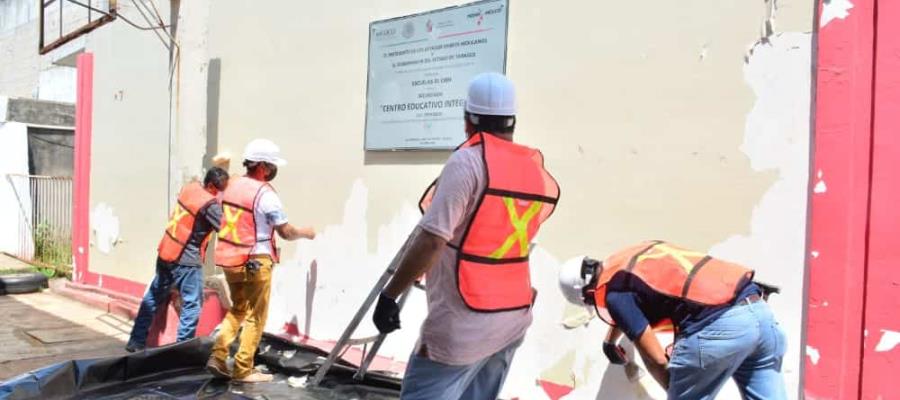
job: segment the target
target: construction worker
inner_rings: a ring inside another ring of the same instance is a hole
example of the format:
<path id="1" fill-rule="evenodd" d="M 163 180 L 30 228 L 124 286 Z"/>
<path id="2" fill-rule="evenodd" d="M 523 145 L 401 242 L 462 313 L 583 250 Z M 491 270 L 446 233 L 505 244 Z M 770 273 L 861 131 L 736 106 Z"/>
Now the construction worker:
<path id="1" fill-rule="evenodd" d="M 402 387 L 401 399 L 497 399 L 514 354 L 532 321 L 532 305 L 536 294 L 530 284 L 528 259 L 531 241 L 554 208 L 559 196 L 559 186 L 543 166 L 543 157 L 538 150 L 513 143 L 516 107 L 513 83 L 498 72 L 478 75 L 470 84 L 465 109 L 465 129 L 468 139 L 451 155 L 439 177 L 426 192 L 421 203 L 424 215 L 406 245 L 394 276 L 379 296 L 373 319 L 380 332 L 387 333 L 400 328 L 398 297 L 426 272 L 428 314 L 421 328 L 420 338 L 409 360 Z"/>
<path id="2" fill-rule="evenodd" d="M 158 256 L 156 264 L 156 274 L 142 301 L 128 342 L 125 349 L 129 352 L 145 349 L 149 329 L 157 309 L 166 305 L 170 290 L 177 286 L 182 302 L 176 341 L 188 340 L 195 336 L 202 304 L 203 281 L 202 266 L 205 260 L 207 244 L 212 232 L 219 228 L 223 209 L 217 198 L 220 192 L 225 190 L 228 182 L 228 174 L 224 169 L 212 168 L 206 173 L 202 185 L 198 182 L 190 182 L 182 188 L 158 248 Z"/>
<path id="3" fill-rule="evenodd" d="M 782 360 L 785 353 L 785 336 L 767 305 L 761 286 L 753 281 L 754 271 L 736 264 L 716 259 L 704 253 L 692 251 L 661 241 L 651 241 L 638 244 L 617 252 L 600 262 L 586 258 L 564 264 L 560 271 L 560 287 L 565 298 L 572 303 L 593 308 L 601 319 L 611 325 L 604 346 L 604 352 L 612 364 L 626 364 L 625 354 L 617 343 L 622 333 L 631 340 L 651 375 L 667 391 L 669 399 L 713 399 L 728 379 L 733 378 L 745 399 L 787 399 L 781 369 Z M 665 321 L 672 322 L 675 330 L 675 346 L 670 360 L 651 327 Z"/>
<path id="4" fill-rule="evenodd" d="M 279 261 L 275 233 L 285 240 L 312 239 L 316 236 L 312 228 L 297 228 L 288 222 L 280 200 L 270 183 L 277 175 L 278 167 L 286 164 L 277 146 L 268 139 L 255 139 L 246 146 L 243 157 L 246 174 L 231 180 L 223 198 L 224 219 L 217 240 L 215 260 L 217 265 L 223 268 L 230 291 L 232 306 L 220 326 L 207 367 L 215 377 L 246 383 L 267 382 L 272 380 L 272 375 L 254 371 L 254 357 L 266 323 L 273 265 Z M 236 338 L 242 324 L 239 349 L 234 357 L 234 369 L 230 373 L 226 365 L 230 345 Z"/>

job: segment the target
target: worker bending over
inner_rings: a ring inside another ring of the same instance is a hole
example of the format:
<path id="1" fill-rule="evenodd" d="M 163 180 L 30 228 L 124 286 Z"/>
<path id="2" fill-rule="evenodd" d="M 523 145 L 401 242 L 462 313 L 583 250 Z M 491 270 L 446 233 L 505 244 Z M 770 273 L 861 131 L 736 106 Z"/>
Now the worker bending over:
<path id="1" fill-rule="evenodd" d="M 736 264 L 716 259 L 706 254 L 687 250 L 662 241 L 651 241 L 632 246 L 613 254 L 601 262 L 586 258 L 581 262 L 564 264 L 560 272 L 560 287 L 568 302 L 593 307 L 601 319 L 612 326 L 604 346 L 604 352 L 612 363 L 625 364 L 624 353 L 616 343 L 622 331 L 632 341 L 650 373 L 667 391 L 669 399 L 713 399 L 729 377 L 734 379 L 744 399 L 787 399 L 781 370 L 782 360 L 785 353 L 785 335 L 774 318 L 758 284 L 753 282 L 754 271 Z M 676 342 L 670 361 L 651 327 L 668 320 L 674 325 Z"/>
<path id="2" fill-rule="evenodd" d="M 454 400 L 494 400 L 500 392 L 514 354 L 532 321 L 532 305 L 536 294 L 530 284 L 529 261 L 530 244 L 540 226 L 552 212 L 559 196 L 558 184 L 543 167 L 543 157 L 538 150 L 512 143 L 516 110 L 515 94 L 512 82 L 499 73 L 486 73 L 476 77 L 469 86 L 464 118 L 467 139 L 449 158 L 440 176 L 426 192 L 421 204 L 424 214 L 398 262 L 398 269 L 379 297 L 373 319 L 380 332 L 386 333 L 400 328 L 399 308 L 396 301 L 426 271 L 428 314 L 421 328 L 420 338 L 409 360 L 402 386 L 401 399 Z"/>
<path id="3" fill-rule="evenodd" d="M 232 306 L 221 324 L 207 368 L 216 378 L 229 378 L 242 383 L 269 382 L 273 376 L 253 370 L 254 357 L 266 323 L 269 301 L 273 265 L 279 261 L 278 248 L 275 241 L 275 233 L 285 240 L 312 239 L 316 236 L 312 228 L 299 229 L 289 224 L 280 200 L 270 183 L 277 175 L 278 167 L 287 164 L 280 156 L 279 148 L 271 141 L 264 139 L 255 139 L 246 146 L 243 159 L 246 175 L 231 180 L 223 198 L 224 220 L 219 231 L 215 257 L 216 265 L 223 268 L 230 291 Z M 233 373 L 228 371 L 226 362 L 231 344 L 235 339 L 243 322 L 243 328 L 240 334 L 240 345 L 235 357 Z"/>
<path id="4" fill-rule="evenodd" d="M 171 288 L 177 287 L 182 302 L 177 333 L 177 341 L 189 340 L 195 336 L 202 305 L 203 277 L 202 268 L 205 258 L 208 241 L 213 231 L 218 229 L 222 214 L 222 208 L 217 198 L 218 194 L 225 189 L 228 181 L 228 173 L 220 168 L 211 168 L 206 174 L 202 184 L 195 181 L 189 183 L 182 188 L 158 248 L 158 257 L 156 263 L 156 274 L 143 298 L 128 342 L 125 349 L 129 352 L 143 350 L 146 346 L 147 336 L 154 317 L 159 307 L 166 306 Z"/>

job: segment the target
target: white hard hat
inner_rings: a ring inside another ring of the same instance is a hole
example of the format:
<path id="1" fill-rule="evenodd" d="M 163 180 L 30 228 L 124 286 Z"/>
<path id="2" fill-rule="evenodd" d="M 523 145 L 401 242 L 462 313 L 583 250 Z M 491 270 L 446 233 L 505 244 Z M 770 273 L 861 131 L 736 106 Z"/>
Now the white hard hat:
<path id="1" fill-rule="evenodd" d="M 562 293 L 566 300 L 575 305 L 586 306 L 583 291 L 584 286 L 588 284 L 586 278 L 582 276 L 582 268 L 583 262 L 586 257 L 581 256 L 570 259 L 561 265 L 559 272 L 559 286 Z"/>
<path id="2" fill-rule="evenodd" d="M 277 166 L 282 166 L 287 164 L 286 160 L 285 160 L 280 157 L 280 149 L 275 143 L 267 139 L 254 139 L 246 145 L 243 156 L 243 160 L 258 162 L 264 162 L 273 164 Z"/>
<path id="3" fill-rule="evenodd" d="M 465 110 L 470 113 L 482 115 L 503 116 L 515 116 L 517 108 L 515 90 L 513 83 L 504 75 L 496 72 L 481 73 L 473 79 L 469 85 L 466 105 Z"/>

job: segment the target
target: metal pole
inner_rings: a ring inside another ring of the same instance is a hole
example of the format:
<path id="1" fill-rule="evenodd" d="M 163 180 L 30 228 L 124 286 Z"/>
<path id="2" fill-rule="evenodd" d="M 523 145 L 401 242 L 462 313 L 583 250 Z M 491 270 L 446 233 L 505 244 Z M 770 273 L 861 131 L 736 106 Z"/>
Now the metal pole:
<path id="1" fill-rule="evenodd" d="M 358 381 L 362 381 L 370 365 L 387 336 L 388 334 L 380 333 L 375 341 L 366 357 L 361 364 L 359 370 L 354 374 L 353 378 Z M 406 290 L 398 300 L 398 307 L 402 310 L 409 296 L 412 287 Z"/>
<path id="2" fill-rule="evenodd" d="M 330 353 L 328 357 L 318 369 L 316 374 L 311 383 L 315 386 L 319 385 L 327 373 L 342 353 L 345 346 L 347 346 L 353 333 L 367 313 L 368 310 L 380 294 L 396 270 L 397 265 L 404 255 L 414 235 L 410 235 L 395 256 L 377 282 L 355 315 Z M 373 348 L 370 354 L 375 354 L 377 349 Z"/>

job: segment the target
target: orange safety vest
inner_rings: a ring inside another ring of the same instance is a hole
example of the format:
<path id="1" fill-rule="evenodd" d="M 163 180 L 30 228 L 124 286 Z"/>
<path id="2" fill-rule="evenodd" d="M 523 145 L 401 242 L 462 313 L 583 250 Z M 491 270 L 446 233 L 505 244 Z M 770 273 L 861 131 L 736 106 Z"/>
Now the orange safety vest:
<path id="1" fill-rule="evenodd" d="M 223 200 L 223 218 L 217 241 L 215 259 L 216 265 L 225 268 L 235 268 L 244 266 L 249 259 L 251 252 L 258 242 L 255 215 L 255 210 L 259 198 L 265 187 L 274 190 L 270 184 L 247 177 L 239 177 L 231 180 L 224 193 Z M 272 258 L 276 263 L 278 259 L 273 227 L 269 235 L 273 251 Z"/>
<path id="2" fill-rule="evenodd" d="M 537 150 L 507 141 L 486 133 L 479 133 L 470 137 L 460 148 L 481 145 L 486 185 L 476 203 L 477 207 L 473 216 L 466 229 L 457 252 L 457 284 L 461 297 L 470 309 L 480 312 L 495 312 L 529 308 L 533 303 L 536 292 L 531 286 L 529 264 L 530 243 L 538 232 L 540 226 L 552 213 L 559 198 L 559 187 L 556 181 L 544 168 L 542 154 Z M 419 206 L 423 212 L 430 206 L 438 182 L 436 181 L 425 191 Z"/>
<path id="3" fill-rule="evenodd" d="M 704 306 L 718 306 L 732 303 L 740 291 L 753 279 L 754 271 L 737 264 L 716 259 L 704 253 L 689 250 L 661 241 L 651 241 L 632 246 L 609 256 L 603 263 L 603 268 L 594 285 L 589 285 L 588 291 L 593 290 L 593 298 L 599 316 L 609 323 L 614 322 L 607 316 L 605 302 L 606 286 L 615 274 L 622 272 L 629 274 L 627 279 L 638 279 L 660 294 Z"/>
<path id="4" fill-rule="evenodd" d="M 158 247 L 159 258 L 167 262 L 173 263 L 178 261 L 182 255 L 192 232 L 199 212 L 216 201 L 216 197 L 211 194 L 199 182 L 192 182 L 183 187 L 179 195 L 173 211 Z M 206 246 L 211 235 L 207 234 L 200 246 L 201 260 L 205 260 Z"/>

